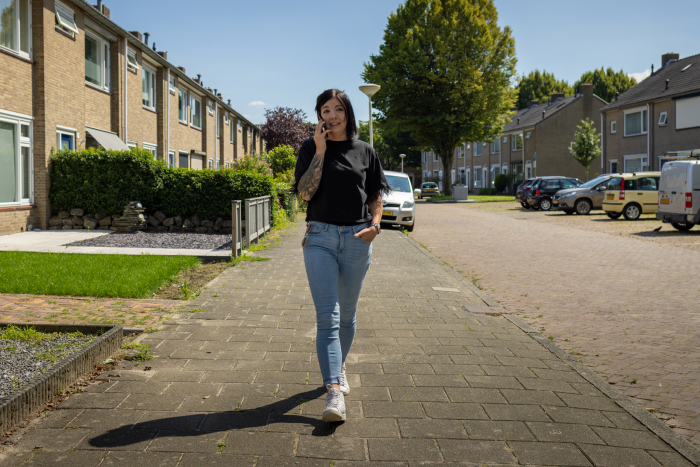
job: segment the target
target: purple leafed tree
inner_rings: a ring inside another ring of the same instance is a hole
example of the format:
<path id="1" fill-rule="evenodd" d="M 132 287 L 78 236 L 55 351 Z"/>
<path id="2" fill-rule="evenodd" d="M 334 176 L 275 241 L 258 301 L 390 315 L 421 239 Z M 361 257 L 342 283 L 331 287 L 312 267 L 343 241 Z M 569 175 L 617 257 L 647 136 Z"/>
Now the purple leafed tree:
<path id="1" fill-rule="evenodd" d="M 305 121 L 306 115 L 303 110 L 279 107 L 272 109 L 266 109 L 265 113 L 266 121 L 261 127 L 262 131 L 262 136 L 266 143 L 266 148 L 268 151 L 280 145 L 286 145 L 293 146 L 296 155 L 303 142 L 308 139 L 313 137 L 313 133 L 315 129 L 314 125 Z"/>

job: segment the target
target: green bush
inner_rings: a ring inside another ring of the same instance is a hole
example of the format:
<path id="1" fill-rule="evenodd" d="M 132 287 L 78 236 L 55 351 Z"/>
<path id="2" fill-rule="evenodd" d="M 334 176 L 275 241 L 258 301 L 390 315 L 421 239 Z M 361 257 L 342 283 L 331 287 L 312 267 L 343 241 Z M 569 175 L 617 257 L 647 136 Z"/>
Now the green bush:
<path id="1" fill-rule="evenodd" d="M 505 190 L 507 186 L 508 182 L 508 178 L 505 174 L 500 174 L 495 177 L 494 181 L 494 185 L 497 192 L 498 193 L 503 193 Z"/>
<path id="2" fill-rule="evenodd" d="M 263 175 L 272 175 L 272 171 L 268 162 L 263 155 L 259 155 L 246 155 L 242 158 L 238 159 L 233 162 L 232 168 L 237 171 L 244 171 L 257 173 Z"/>
<path id="3" fill-rule="evenodd" d="M 498 191 L 494 188 L 481 188 L 479 192 L 480 195 L 494 195 L 498 193 Z"/>
<path id="4" fill-rule="evenodd" d="M 51 156 L 51 186 L 49 195 L 53 212 L 79 207 L 90 213 L 103 212 L 110 214 L 122 213 L 125 205 L 132 201 L 141 201 L 148 214 L 160 211 L 167 216 L 183 215 L 187 217 L 197 214 L 206 219 L 214 220 L 219 217 L 231 219 L 231 201 L 269 195 L 277 199 L 275 182 L 271 175 L 242 171 L 229 169 L 217 170 L 193 170 L 169 168 L 161 161 L 154 160 L 152 154 L 139 148 L 128 151 L 112 151 L 88 149 L 79 151 L 61 151 Z"/>
<path id="5" fill-rule="evenodd" d="M 293 147 L 286 145 L 280 145 L 268 152 L 260 155 L 268 161 L 275 177 L 277 177 L 281 174 L 295 170 L 297 158 L 294 156 L 295 152 Z"/>

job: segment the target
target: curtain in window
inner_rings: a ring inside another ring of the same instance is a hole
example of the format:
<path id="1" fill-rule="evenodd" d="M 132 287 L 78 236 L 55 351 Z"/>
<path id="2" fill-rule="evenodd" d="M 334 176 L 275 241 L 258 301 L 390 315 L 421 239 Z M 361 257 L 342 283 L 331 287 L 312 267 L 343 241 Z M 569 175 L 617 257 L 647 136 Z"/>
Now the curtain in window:
<path id="1" fill-rule="evenodd" d="M 30 181 L 31 167 L 30 152 L 29 147 L 25 146 L 21 147 L 22 165 L 22 199 L 29 199 L 30 197 L 31 179 Z"/>
<path id="2" fill-rule="evenodd" d="M 16 24 L 15 19 L 16 11 L 16 0 L 0 0 L 0 46 L 15 50 L 17 49 L 16 38 Z"/>
<path id="3" fill-rule="evenodd" d="M 29 0 L 20 0 L 19 12 L 20 24 L 20 51 L 29 54 Z"/>
<path id="4" fill-rule="evenodd" d="M 85 80 L 96 85 L 101 85 L 100 74 L 99 49 L 99 42 L 92 38 L 86 35 L 85 42 Z"/>
<path id="5" fill-rule="evenodd" d="M 17 201 L 17 165 L 16 142 L 16 125 L 5 122 L 0 122 L 0 203 Z"/>
<path id="6" fill-rule="evenodd" d="M 625 172 L 628 173 L 637 172 L 641 172 L 642 170 L 642 158 L 640 157 L 641 158 L 626 159 L 625 162 Z"/>
<path id="7" fill-rule="evenodd" d="M 633 135 L 642 133 L 642 115 L 641 111 L 636 113 L 630 113 L 625 115 L 625 135 Z"/>

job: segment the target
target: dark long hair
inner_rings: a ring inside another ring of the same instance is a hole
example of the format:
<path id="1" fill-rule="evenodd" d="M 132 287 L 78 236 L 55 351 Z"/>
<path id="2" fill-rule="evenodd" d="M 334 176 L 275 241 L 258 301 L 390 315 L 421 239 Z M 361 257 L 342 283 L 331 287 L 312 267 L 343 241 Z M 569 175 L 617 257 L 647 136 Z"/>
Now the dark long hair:
<path id="1" fill-rule="evenodd" d="M 345 92 L 337 89 L 329 89 L 322 92 L 317 98 L 315 109 L 318 119 L 321 120 L 321 108 L 331 99 L 335 97 L 339 100 L 345 111 L 346 117 L 346 132 L 348 140 L 356 138 L 358 133 L 358 130 L 353 108 L 349 99 Z"/>

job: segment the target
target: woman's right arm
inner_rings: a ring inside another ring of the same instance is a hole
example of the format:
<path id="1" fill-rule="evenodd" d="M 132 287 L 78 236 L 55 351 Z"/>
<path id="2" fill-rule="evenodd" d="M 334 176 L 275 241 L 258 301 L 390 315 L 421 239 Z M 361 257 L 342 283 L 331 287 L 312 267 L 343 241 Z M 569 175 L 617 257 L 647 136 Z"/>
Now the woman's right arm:
<path id="1" fill-rule="evenodd" d="M 314 140 L 316 148 L 316 152 L 307 170 L 299 180 L 297 188 L 303 199 L 307 202 L 311 200 L 318 190 L 321 181 L 323 169 L 323 164 L 325 155 L 327 134 L 329 130 L 322 131 L 323 120 L 320 120 L 316 127 L 314 135 Z"/>

